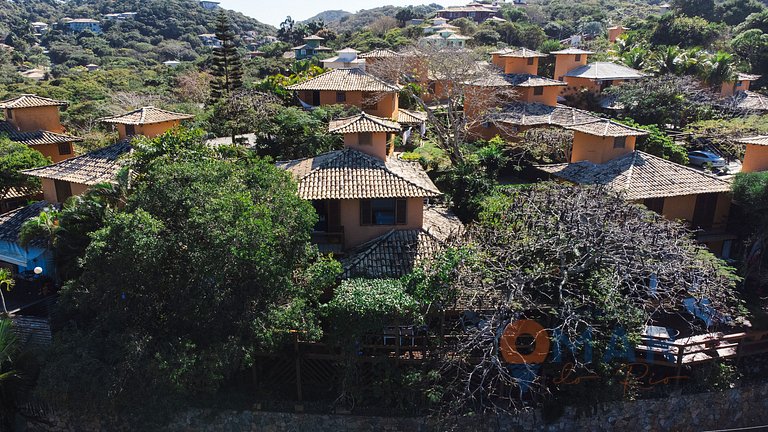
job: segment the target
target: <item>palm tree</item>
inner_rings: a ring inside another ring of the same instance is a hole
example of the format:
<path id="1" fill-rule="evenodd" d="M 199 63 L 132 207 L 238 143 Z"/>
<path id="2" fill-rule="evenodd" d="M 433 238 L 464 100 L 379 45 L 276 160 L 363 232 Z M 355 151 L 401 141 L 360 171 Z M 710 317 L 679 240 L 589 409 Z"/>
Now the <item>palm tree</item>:
<path id="1" fill-rule="evenodd" d="M 5 268 L 0 268 L 0 299 L 2 302 L 3 312 L 6 317 L 8 316 L 8 312 L 3 292 L 2 293 L 3 289 L 9 290 L 15 285 L 15 281 L 12 276 L 10 271 Z M 5 319 L 1 320 L 5 322 Z"/>
<path id="2" fill-rule="evenodd" d="M 622 55 L 621 60 L 629 67 L 636 69 L 643 69 L 648 63 L 648 50 L 638 46 L 632 48 L 626 52 Z"/>
<path id="3" fill-rule="evenodd" d="M 674 74 L 679 74 L 681 71 L 681 66 L 685 61 L 685 53 L 678 46 L 667 46 L 662 48 L 651 56 L 650 63 L 650 67 L 657 75 Z"/>
<path id="4" fill-rule="evenodd" d="M 48 249 L 52 249 L 55 245 L 56 235 L 59 229 L 59 211 L 54 208 L 45 208 L 39 215 L 28 220 L 22 226 L 19 235 L 19 244 L 24 247 L 28 245 L 34 240 L 40 238 L 46 238 Z"/>
<path id="5" fill-rule="evenodd" d="M 726 82 L 733 82 L 736 78 L 735 60 L 732 55 L 724 52 L 718 52 L 710 57 L 703 68 L 703 78 L 706 83 L 713 88 L 717 88 Z"/>

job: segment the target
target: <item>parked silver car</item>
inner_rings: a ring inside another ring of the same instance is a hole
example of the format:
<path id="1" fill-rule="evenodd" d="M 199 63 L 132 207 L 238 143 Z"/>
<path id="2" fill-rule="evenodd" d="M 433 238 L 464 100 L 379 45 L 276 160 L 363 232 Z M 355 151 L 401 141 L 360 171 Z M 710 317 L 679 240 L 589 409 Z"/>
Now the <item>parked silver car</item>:
<path id="1" fill-rule="evenodd" d="M 725 159 L 716 154 L 712 152 L 700 150 L 701 151 L 692 151 L 688 153 L 689 160 L 691 165 L 703 167 L 707 163 L 716 168 L 724 168 L 727 164 Z"/>

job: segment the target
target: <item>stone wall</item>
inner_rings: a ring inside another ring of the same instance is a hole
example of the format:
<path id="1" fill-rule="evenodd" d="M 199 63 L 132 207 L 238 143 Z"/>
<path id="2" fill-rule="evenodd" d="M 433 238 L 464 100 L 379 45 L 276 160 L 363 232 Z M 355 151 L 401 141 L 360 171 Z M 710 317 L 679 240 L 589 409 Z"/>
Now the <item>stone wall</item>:
<path id="1" fill-rule="evenodd" d="M 717 429 L 756 426 L 768 424 L 768 383 L 762 385 L 729 390 L 724 392 L 677 396 L 661 399 L 613 403 L 593 408 L 589 414 L 568 407 L 562 417 L 552 423 L 543 422 L 540 412 L 529 412 L 516 417 L 495 418 L 463 422 L 459 430 L 470 430 L 474 432 L 552 432 L 591 431 L 654 432 L 659 431 L 696 432 Z M 444 426 L 430 427 L 423 419 L 282 413 L 255 411 L 219 411 L 193 410 L 182 416 L 167 429 L 171 432 L 238 432 L 243 431 L 266 432 L 355 432 L 359 431 L 384 432 L 423 432 L 449 429 Z M 100 432 L 115 431 L 115 427 L 107 427 L 95 422 L 89 425 L 71 425 L 63 417 L 47 419 L 44 423 L 28 423 L 17 429 L 38 432 Z"/>

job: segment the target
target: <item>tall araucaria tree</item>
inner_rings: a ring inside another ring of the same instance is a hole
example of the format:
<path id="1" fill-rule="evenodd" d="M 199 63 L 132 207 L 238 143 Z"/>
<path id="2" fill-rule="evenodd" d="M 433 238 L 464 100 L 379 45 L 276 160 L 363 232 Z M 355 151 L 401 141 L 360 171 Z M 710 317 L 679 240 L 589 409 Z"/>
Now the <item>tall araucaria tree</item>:
<path id="1" fill-rule="evenodd" d="M 230 95 L 234 92 L 242 87 L 243 68 L 241 59 L 235 44 L 235 35 L 228 17 L 223 11 L 217 17 L 215 34 L 221 45 L 213 49 L 213 68 L 212 72 L 214 79 L 211 85 L 211 100 L 217 101 Z"/>

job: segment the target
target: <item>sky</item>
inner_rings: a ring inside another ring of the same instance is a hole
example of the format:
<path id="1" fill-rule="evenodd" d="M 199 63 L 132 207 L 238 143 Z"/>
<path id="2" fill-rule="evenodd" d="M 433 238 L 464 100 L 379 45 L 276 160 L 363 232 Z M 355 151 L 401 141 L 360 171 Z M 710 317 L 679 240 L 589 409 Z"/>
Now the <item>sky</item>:
<path id="1" fill-rule="evenodd" d="M 386 5 L 404 6 L 411 5 L 437 3 L 444 6 L 461 5 L 472 2 L 468 0 L 450 0 L 430 1 L 408 0 L 285 0 L 221 0 L 221 7 L 241 12 L 260 21 L 277 27 L 284 20 L 286 16 L 290 16 L 297 21 L 305 20 L 325 10 L 344 10 L 350 12 L 355 12 L 362 9 L 369 9 Z"/>

